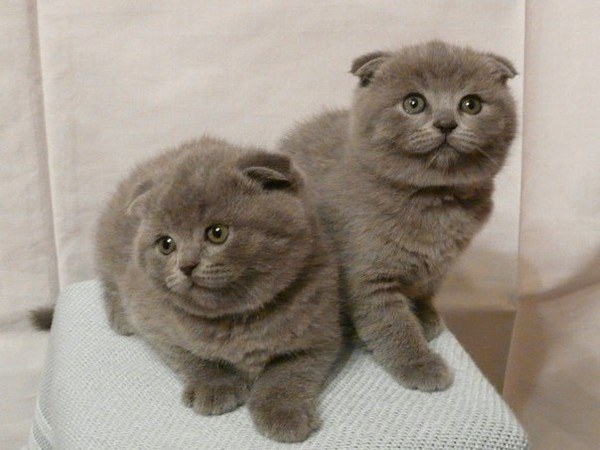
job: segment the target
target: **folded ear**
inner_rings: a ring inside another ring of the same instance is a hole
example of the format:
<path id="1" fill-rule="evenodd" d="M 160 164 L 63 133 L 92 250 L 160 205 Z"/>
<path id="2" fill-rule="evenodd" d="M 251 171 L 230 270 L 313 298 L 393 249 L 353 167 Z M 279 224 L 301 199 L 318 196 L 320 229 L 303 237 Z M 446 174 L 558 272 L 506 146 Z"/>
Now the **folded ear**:
<path id="1" fill-rule="evenodd" d="M 264 190 L 295 190 L 301 185 L 302 180 L 300 175 L 293 165 L 290 158 L 286 155 L 278 153 L 272 153 L 264 151 L 255 151 L 241 158 L 238 166 L 244 176 L 253 181 L 261 185 Z"/>
<path id="2" fill-rule="evenodd" d="M 492 53 L 488 53 L 487 56 L 490 62 L 490 65 L 492 69 L 492 75 L 496 77 L 500 82 L 505 83 L 509 79 L 514 78 L 518 73 L 515 68 L 513 64 L 506 58 Z"/>
<path id="3" fill-rule="evenodd" d="M 354 60 L 350 72 L 354 75 L 360 77 L 360 86 L 363 87 L 367 86 L 371 81 L 377 70 L 384 61 L 392 55 L 387 52 L 378 51 L 376 52 L 368 53 Z"/>
<path id="4" fill-rule="evenodd" d="M 153 185 L 152 181 L 148 180 L 137 185 L 132 195 L 132 199 L 127 207 L 126 211 L 126 215 L 141 217 L 146 213 L 148 206 L 150 194 L 152 190 Z"/>

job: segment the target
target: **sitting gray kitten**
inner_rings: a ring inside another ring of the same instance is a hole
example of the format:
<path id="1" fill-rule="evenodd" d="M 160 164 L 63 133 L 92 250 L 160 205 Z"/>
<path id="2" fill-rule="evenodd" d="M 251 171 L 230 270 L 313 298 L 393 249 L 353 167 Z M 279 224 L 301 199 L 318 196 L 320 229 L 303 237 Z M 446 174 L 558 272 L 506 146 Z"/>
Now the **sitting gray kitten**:
<path id="1" fill-rule="evenodd" d="M 308 175 L 309 182 L 318 192 L 322 217 L 336 245 L 341 268 L 346 313 L 350 315 L 358 336 L 373 353 L 375 359 L 406 387 L 429 391 L 446 389 L 452 382 L 452 374 L 443 359 L 429 349 L 427 342 L 438 335 L 444 326 L 431 302 L 450 265 L 485 222 L 492 209 L 493 179 L 503 165 L 515 133 L 516 121 L 515 106 L 505 82 L 516 74 L 512 64 L 502 57 L 436 41 L 391 53 L 378 52 L 365 55 L 355 60 L 350 71 L 360 79 L 351 110 L 327 112 L 300 126 L 282 140 L 281 149 L 291 154 Z"/>
<path id="2" fill-rule="evenodd" d="M 308 192 L 288 156 L 235 147 L 219 140 L 204 138 L 183 145 L 151 160 L 137 169 L 121 184 L 100 220 L 97 243 L 99 271 L 106 290 L 106 299 L 111 326 L 122 335 L 136 334 L 148 341 L 161 358 L 180 375 L 184 383 L 183 402 L 202 415 L 227 413 L 247 401 L 255 425 L 266 437 L 285 442 L 303 441 L 318 425 L 316 399 L 340 349 L 341 339 L 335 260 L 329 251 Z"/>

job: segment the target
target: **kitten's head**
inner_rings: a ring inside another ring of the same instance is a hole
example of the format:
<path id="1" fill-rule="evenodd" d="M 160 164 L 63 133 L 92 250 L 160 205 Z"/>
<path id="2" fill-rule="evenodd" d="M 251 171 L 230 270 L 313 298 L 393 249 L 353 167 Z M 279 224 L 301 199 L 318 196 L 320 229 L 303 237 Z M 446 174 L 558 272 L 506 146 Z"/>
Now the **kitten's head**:
<path id="1" fill-rule="evenodd" d="M 367 54 L 354 61 L 351 72 L 359 78 L 352 114 L 352 131 L 359 159 L 373 170 L 390 179 L 417 186 L 467 184 L 477 183 L 491 179 L 502 166 L 515 133 L 516 117 L 514 102 L 506 82 L 517 74 L 511 63 L 503 57 L 434 41 L 426 44 L 405 48 L 395 53 L 379 52 Z"/>
<path id="2" fill-rule="evenodd" d="M 254 311 L 265 305 L 294 280 L 313 248 L 313 216 L 305 198 L 302 179 L 287 156 L 257 150 L 243 151 L 220 141 L 206 139 L 187 144 L 189 148 L 173 171 L 165 175 L 166 179 L 152 186 L 146 186 L 130 204 L 128 211 L 141 219 L 140 230 L 134 244 L 138 263 L 159 289 L 169 291 L 176 306 L 189 313 L 205 317 L 217 317 Z"/>

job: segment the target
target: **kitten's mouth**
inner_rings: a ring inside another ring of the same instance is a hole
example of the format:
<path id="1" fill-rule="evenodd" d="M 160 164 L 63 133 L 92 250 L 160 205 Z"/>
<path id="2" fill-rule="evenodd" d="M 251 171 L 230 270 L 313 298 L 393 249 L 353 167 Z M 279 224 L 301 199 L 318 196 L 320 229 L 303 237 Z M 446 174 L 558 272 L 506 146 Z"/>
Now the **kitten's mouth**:
<path id="1" fill-rule="evenodd" d="M 458 163 L 463 153 L 460 149 L 449 143 L 446 135 L 441 142 L 427 152 L 426 164 L 428 168 L 434 168 L 444 170 L 448 170 Z"/>
<path id="2" fill-rule="evenodd" d="M 457 151 L 459 150 L 447 142 L 445 140 L 445 142 L 439 145 L 436 150 L 451 150 L 459 152 Z"/>
<path id="3" fill-rule="evenodd" d="M 458 154 L 462 153 L 461 149 L 450 143 L 447 136 L 443 136 L 443 137 L 439 142 L 432 143 L 431 147 L 422 150 L 418 153 L 419 155 L 430 156 L 440 153 Z"/>
<path id="4" fill-rule="evenodd" d="M 451 151 L 457 153 L 461 153 L 461 151 L 456 147 L 449 143 L 447 139 L 445 137 L 444 139 L 440 144 L 430 151 L 430 153 L 434 152 L 445 151 Z"/>
<path id="5" fill-rule="evenodd" d="M 191 281 L 191 288 L 199 289 L 204 290 L 224 290 L 231 285 L 231 277 L 212 277 L 208 278 L 204 277 L 202 278 L 193 278 Z"/>
<path id="6" fill-rule="evenodd" d="M 217 277 L 196 277 L 192 278 L 172 277 L 166 282 L 166 288 L 185 297 L 190 291 L 198 293 L 205 291 L 224 291 L 231 286 L 233 279 L 231 276 L 221 276 Z"/>
<path id="7" fill-rule="evenodd" d="M 460 149 L 450 143 L 447 135 L 444 135 L 443 141 L 442 141 L 438 147 L 438 150 L 448 149 L 456 152 L 461 153 Z"/>

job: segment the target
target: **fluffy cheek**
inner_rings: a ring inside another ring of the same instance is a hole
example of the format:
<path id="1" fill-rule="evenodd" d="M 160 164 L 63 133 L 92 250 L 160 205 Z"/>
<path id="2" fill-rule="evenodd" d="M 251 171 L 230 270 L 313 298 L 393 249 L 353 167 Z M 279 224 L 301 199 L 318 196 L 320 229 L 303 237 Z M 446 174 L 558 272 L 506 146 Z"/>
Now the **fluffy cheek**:
<path id="1" fill-rule="evenodd" d="M 232 247 L 228 248 L 224 258 L 228 260 L 230 265 L 236 273 L 241 274 L 252 275 L 271 274 L 276 272 L 286 265 L 285 260 L 293 257 L 291 253 L 292 248 L 290 240 L 284 237 L 269 236 L 260 234 L 255 234 L 244 241 Z"/>
<path id="2" fill-rule="evenodd" d="M 411 153 L 418 152 L 419 148 L 413 141 L 417 136 L 425 140 L 428 136 L 427 130 L 423 126 L 425 121 L 420 117 L 410 117 L 392 108 L 386 108 L 377 115 L 373 122 L 371 129 L 370 141 L 376 145 L 386 147 L 390 150 L 397 151 L 401 150 Z"/>
<path id="3" fill-rule="evenodd" d="M 512 122 L 509 115 L 504 111 L 496 106 L 492 106 L 486 111 L 465 121 L 465 131 L 467 139 L 466 142 L 474 141 L 478 146 L 492 156 L 503 156 L 506 150 L 504 144 L 509 142 L 512 137 Z"/>
<path id="4" fill-rule="evenodd" d="M 170 255 L 161 255 L 156 249 L 154 245 L 149 245 L 139 251 L 139 264 L 143 271 L 157 284 L 163 286 L 167 286 L 167 279 L 172 272 L 175 265 L 174 260 L 174 254 Z"/>
<path id="5" fill-rule="evenodd" d="M 258 308 L 270 300 L 295 277 L 300 265 L 304 263 L 295 246 L 289 239 L 264 235 L 254 235 L 214 251 L 204 259 L 207 269 L 199 272 L 194 285 L 200 288 L 192 293 L 196 308 L 201 308 L 196 312 L 207 315 L 231 314 Z"/>
<path id="6" fill-rule="evenodd" d="M 398 104 L 396 100 L 390 97 L 387 91 L 376 91 L 358 95 L 353 106 L 353 128 L 356 135 L 360 139 L 367 145 L 374 145 L 381 148 L 403 147 L 406 140 L 416 126 L 407 115 L 398 110 Z"/>

